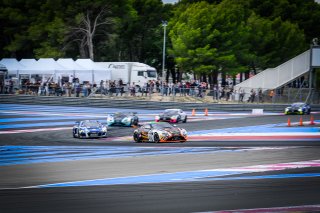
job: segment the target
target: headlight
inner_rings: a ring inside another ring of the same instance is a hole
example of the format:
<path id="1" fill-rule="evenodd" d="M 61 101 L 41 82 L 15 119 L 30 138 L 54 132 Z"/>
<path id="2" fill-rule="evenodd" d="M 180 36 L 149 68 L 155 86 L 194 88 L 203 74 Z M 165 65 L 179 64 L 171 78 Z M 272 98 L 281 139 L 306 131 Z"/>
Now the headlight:
<path id="1" fill-rule="evenodd" d="M 185 136 L 187 135 L 187 131 L 185 129 L 181 129 L 181 133 L 184 137 Z"/>
<path id="2" fill-rule="evenodd" d="M 129 121 L 129 117 L 128 119 L 127 117 L 122 120 L 124 122 L 128 122 Z"/>
<path id="3" fill-rule="evenodd" d="M 171 115 L 171 119 L 177 119 L 178 116 L 176 115 L 172 116 Z"/>
<path id="4" fill-rule="evenodd" d="M 300 108 L 299 107 L 298 111 L 302 111 L 304 109 Z"/>
<path id="5" fill-rule="evenodd" d="M 105 126 L 103 126 L 101 130 L 104 132 L 108 131 L 107 130 L 107 127 Z"/>
<path id="6" fill-rule="evenodd" d="M 155 119 L 160 119 L 160 116 L 156 115 L 158 116 L 155 116 Z"/>

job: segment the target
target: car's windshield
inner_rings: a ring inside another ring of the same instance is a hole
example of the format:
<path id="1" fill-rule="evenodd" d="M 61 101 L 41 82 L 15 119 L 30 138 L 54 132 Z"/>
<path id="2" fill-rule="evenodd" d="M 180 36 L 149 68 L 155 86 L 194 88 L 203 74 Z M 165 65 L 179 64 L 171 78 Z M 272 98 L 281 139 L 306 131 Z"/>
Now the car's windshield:
<path id="1" fill-rule="evenodd" d="M 167 113 L 177 113 L 179 111 L 176 109 L 168 109 L 163 112 Z"/>
<path id="2" fill-rule="evenodd" d="M 152 127 L 158 129 L 169 128 L 173 128 L 173 126 L 168 123 L 162 122 L 164 123 L 158 123 L 152 124 Z"/>
<path id="3" fill-rule="evenodd" d="M 84 121 L 82 124 L 82 126 L 91 127 L 96 127 L 102 125 L 97 121 Z"/>
<path id="4" fill-rule="evenodd" d="M 296 103 L 292 104 L 292 107 L 301 107 L 305 104 L 303 103 Z"/>
<path id="5" fill-rule="evenodd" d="M 135 114 L 132 112 L 116 112 L 115 114 L 114 112 L 114 117 L 120 117 L 131 116 Z"/>

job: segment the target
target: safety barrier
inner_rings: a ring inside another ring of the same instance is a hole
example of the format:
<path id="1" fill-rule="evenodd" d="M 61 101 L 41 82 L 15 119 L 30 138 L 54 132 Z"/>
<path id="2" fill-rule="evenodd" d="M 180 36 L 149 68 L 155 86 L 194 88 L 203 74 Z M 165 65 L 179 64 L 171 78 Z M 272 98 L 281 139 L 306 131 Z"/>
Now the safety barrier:
<path id="1" fill-rule="evenodd" d="M 247 112 L 252 112 L 252 109 L 257 109 L 255 108 L 263 109 L 264 112 L 274 112 L 283 113 L 286 106 L 289 106 L 286 104 L 246 104 L 236 103 L 232 104 L 230 103 L 226 104 L 218 103 L 206 103 L 184 102 L 183 103 L 177 102 L 153 101 L 139 100 L 117 99 L 95 98 L 87 98 L 52 96 L 41 96 L 19 95 L 0 95 L 0 103 L 23 104 L 55 105 L 70 106 L 87 106 L 109 108 L 115 108 L 113 107 L 121 108 L 136 109 L 134 108 L 151 109 L 160 109 L 175 108 L 179 108 L 190 111 L 194 109 L 200 111 L 207 109 L 211 111 Z M 314 105 L 310 105 L 313 111 L 320 111 L 320 107 L 319 103 Z"/>

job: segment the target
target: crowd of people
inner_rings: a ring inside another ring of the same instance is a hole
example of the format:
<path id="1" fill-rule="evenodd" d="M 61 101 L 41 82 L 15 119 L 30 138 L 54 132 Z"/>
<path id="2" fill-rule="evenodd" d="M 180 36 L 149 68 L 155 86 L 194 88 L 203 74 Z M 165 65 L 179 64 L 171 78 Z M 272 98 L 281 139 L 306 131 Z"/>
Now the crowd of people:
<path id="1" fill-rule="evenodd" d="M 88 97 L 92 95 L 115 96 L 129 96 L 133 97 L 140 96 L 147 96 L 158 95 L 166 97 L 167 96 L 187 96 L 199 98 L 203 98 L 210 95 L 214 101 L 218 101 L 222 100 L 227 101 L 250 102 L 250 103 L 257 102 L 264 102 L 265 99 L 274 96 L 273 90 L 268 93 L 263 92 L 262 89 L 251 89 L 250 93 L 246 93 L 244 89 L 235 90 L 232 85 L 227 85 L 223 87 L 219 85 L 210 85 L 205 82 L 201 82 L 196 80 L 176 82 L 175 83 L 171 82 L 154 81 L 150 81 L 142 85 L 139 85 L 134 82 L 131 84 L 124 84 L 121 79 L 117 81 L 109 80 L 103 80 L 98 84 L 92 84 L 89 82 L 84 82 L 80 83 L 79 79 L 75 78 L 70 82 L 61 82 L 60 84 L 55 82 L 34 82 L 26 81 L 20 88 L 15 91 L 11 85 L 6 85 L 3 93 L 15 94 L 23 94 L 43 96 L 47 96 Z"/>

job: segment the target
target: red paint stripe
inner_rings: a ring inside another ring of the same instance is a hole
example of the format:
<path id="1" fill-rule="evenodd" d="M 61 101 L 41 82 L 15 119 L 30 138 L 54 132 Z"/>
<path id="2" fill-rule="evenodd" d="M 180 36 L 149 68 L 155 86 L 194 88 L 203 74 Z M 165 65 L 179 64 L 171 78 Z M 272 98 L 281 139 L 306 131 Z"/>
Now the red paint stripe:
<path id="1" fill-rule="evenodd" d="M 211 212 L 214 213 L 235 213 L 233 212 L 242 213 L 257 213 L 276 212 L 302 212 L 300 211 L 307 212 L 319 212 L 320 210 L 320 205 L 304 205 L 304 206 L 278 207 L 270 208 L 266 208 L 248 209 L 228 210 L 216 211 Z"/>

